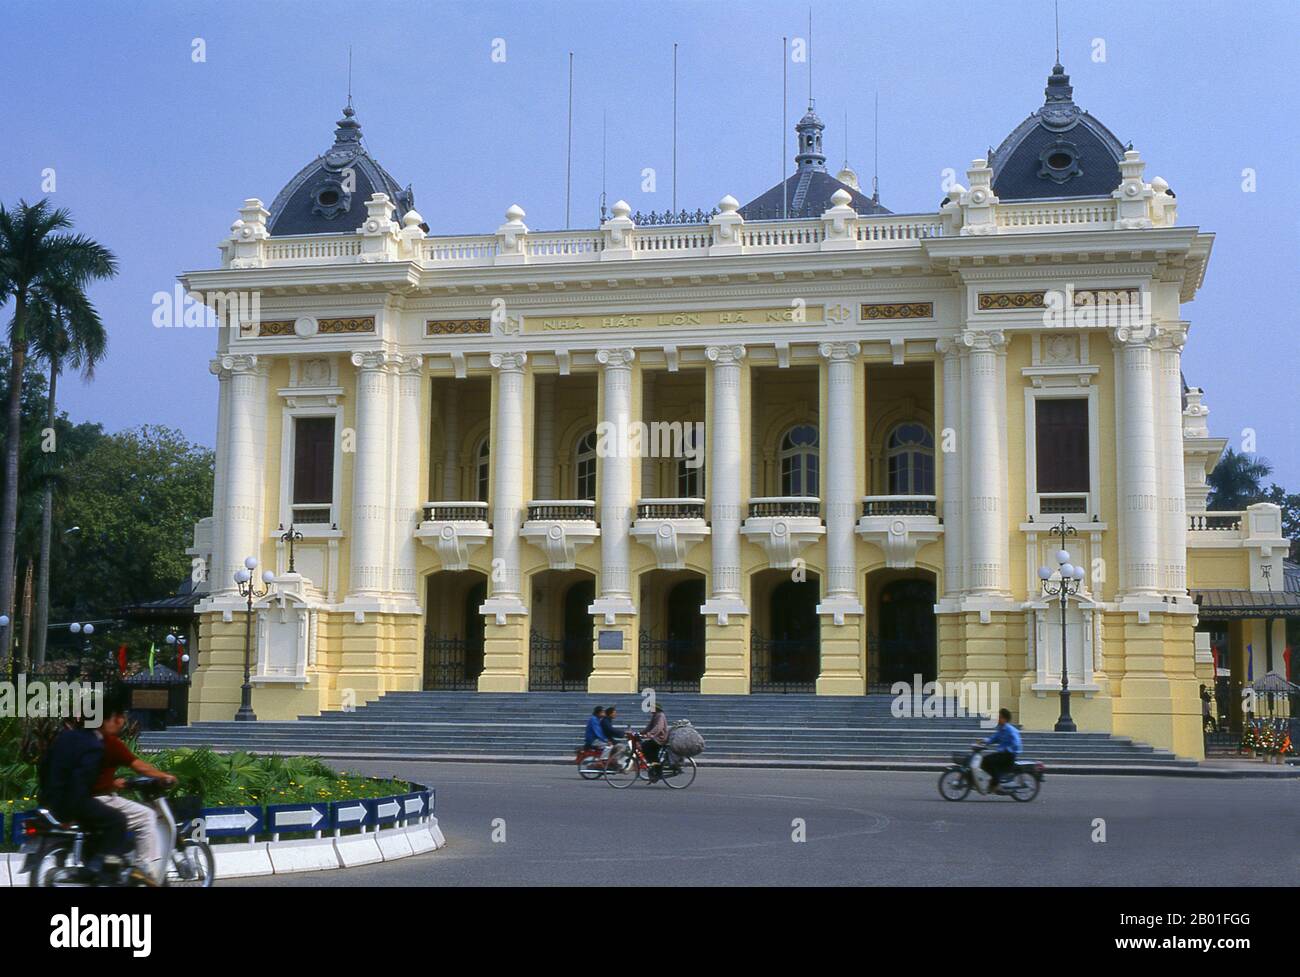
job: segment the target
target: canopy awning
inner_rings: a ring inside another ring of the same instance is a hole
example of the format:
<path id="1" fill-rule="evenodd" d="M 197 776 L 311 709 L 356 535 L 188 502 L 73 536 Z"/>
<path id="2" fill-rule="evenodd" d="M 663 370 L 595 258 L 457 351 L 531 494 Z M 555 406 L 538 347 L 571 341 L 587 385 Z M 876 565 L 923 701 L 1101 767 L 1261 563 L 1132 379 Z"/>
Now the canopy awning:
<path id="1" fill-rule="evenodd" d="M 1215 620 L 1255 618 L 1300 618 L 1300 593 L 1219 589 L 1193 591 L 1192 595 L 1202 619 Z"/>

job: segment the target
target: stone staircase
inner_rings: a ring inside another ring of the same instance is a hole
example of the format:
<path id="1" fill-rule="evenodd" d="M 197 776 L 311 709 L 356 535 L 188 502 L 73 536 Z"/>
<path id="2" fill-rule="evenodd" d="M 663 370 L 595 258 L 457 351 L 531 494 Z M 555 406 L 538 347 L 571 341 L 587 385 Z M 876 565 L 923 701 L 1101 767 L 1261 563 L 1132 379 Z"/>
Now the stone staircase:
<path id="1" fill-rule="evenodd" d="M 242 750 L 356 759 L 384 759 L 553 762 L 570 760 L 594 705 L 617 705 L 619 726 L 643 727 L 640 697 L 628 695 L 594 696 L 583 693 L 498 694 L 465 692 L 397 692 L 350 712 L 331 712 L 294 721 L 211 721 L 142 735 L 144 749 L 205 746 L 222 751 Z M 823 697 L 810 694 L 723 696 L 680 693 L 660 699 L 671 720 L 689 718 L 707 738 L 702 762 L 736 765 L 837 766 L 852 768 L 936 768 L 986 733 L 975 718 L 902 718 L 891 715 L 891 696 Z M 1131 740 L 1097 733 L 1029 732 L 1023 734 L 1025 754 L 1054 768 L 1091 772 L 1148 772 L 1196 769 L 1197 763 Z"/>

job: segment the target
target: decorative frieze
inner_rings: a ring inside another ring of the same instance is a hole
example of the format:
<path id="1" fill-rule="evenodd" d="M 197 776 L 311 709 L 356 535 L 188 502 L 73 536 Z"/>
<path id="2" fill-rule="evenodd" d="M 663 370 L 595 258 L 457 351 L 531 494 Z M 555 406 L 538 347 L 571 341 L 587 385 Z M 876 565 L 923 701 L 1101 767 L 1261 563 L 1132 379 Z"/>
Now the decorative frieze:
<path id="1" fill-rule="evenodd" d="M 375 333 L 375 317 L 371 316 L 364 317 L 351 317 L 325 318 L 319 320 L 319 334 L 340 334 Z"/>
<path id="2" fill-rule="evenodd" d="M 1049 290 L 1033 290 L 1028 291 L 996 292 L 980 292 L 977 298 L 977 306 L 980 311 L 998 311 L 1041 310 L 1047 307 L 1046 300 Z M 1141 302 L 1140 290 L 1133 288 L 1123 289 L 1088 289 L 1071 291 L 1073 306 L 1078 307 L 1087 307 L 1117 305 L 1136 305 Z"/>
<path id="3" fill-rule="evenodd" d="M 486 318 L 469 319 L 427 320 L 425 324 L 425 337 L 445 335 L 490 334 L 491 330 L 491 320 Z"/>
<path id="4" fill-rule="evenodd" d="M 934 307 L 932 302 L 912 302 L 910 303 L 862 303 L 860 309 L 860 317 L 864 321 L 934 318 Z"/>

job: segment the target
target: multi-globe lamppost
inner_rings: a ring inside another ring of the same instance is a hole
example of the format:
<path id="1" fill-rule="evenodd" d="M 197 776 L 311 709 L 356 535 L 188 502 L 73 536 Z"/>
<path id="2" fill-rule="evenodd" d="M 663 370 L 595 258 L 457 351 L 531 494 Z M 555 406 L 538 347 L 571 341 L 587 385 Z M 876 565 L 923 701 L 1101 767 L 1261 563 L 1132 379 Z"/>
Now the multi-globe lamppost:
<path id="1" fill-rule="evenodd" d="M 1078 594 L 1085 575 L 1084 567 L 1071 564 L 1071 555 L 1064 547 L 1067 536 L 1078 536 L 1075 528 L 1067 524 L 1063 515 L 1060 524 L 1052 528 L 1048 533 L 1061 539 L 1061 547 L 1056 554 L 1059 578 L 1053 583 L 1054 571 L 1043 565 L 1038 571 L 1044 597 L 1059 597 L 1061 621 L 1061 672 L 1060 715 L 1053 729 L 1059 732 L 1073 732 L 1078 730 L 1070 712 L 1070 697 L 1068 673 L 1067 638 L 1067 599 Z"/>
<path id="2" fill-rule="evenodd" d="M 252 629 L 254 602 L 266 596 L 274 579 L 274 574 L 266 570 L 262 575 L 263 587 L 259 589 L 253 579 L 253 572 L 258 565 L 256 557 L 248 556 L 244 562 L 244 567 L 234 573 L 234 578 L 240 595 L 246 598 L 247 604 L 246 627 L 244 654 L 244 680 L 241 690 L 241 705 L 235 716 L 235 721 L 256 721 L 256 716 L 252 707 L 251 665 Z"/>

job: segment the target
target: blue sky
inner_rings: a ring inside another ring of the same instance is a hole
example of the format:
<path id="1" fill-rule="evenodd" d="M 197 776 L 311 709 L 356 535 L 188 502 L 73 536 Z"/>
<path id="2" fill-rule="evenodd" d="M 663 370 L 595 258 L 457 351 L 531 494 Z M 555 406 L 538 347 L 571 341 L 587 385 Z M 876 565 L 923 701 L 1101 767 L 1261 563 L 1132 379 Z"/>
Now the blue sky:
<path id="1" fill-rule="evenodd" d="M 203 444 L 214 441 L 216 386 L 206 370 L 215 339 L 211 332 L 153 329 L 151 297 L 182 271 L 216 264 L 217 247 L 245 196 L 269 201 L 300 167 L 328 146 L 346 94 L 348 45 L 353 48 L 353 98 L 369 150 L 403 183 L 413 183 L 418 207 L 435 233 L 489 232 L 517 202 L 537 230 L 564 226 L 567 55 L 575 53 L 573 225 L 594 225 L 601 186 L 601 117 L 608 115 L 607 192 L 639 209 L 662 209 L 671 202 L 671 45 L 679 43 L 678 206 L 710 208 L 725 192 L 746 200 L 778 181 L 781 150 L 781 35 L 806 35 L 808 3 L 614 1 L 427 2 L 67 2 L 8 0 L 3 14 L 10 43 L 0 67 L 6 137 L 0 145 L 0 200 L 39 199 L 43 169 L 54 168 L 58 186 L 51 199 L 121 258 L 122 274 L 92 294 L 111 329 L 110 355 L 92 384 L 61 384 L 63 404 L 75 420 L 100 419 L 111 429 L 166 422 Z M 1213 433 L 1238 441 L 1248 427 L 1281 482 L 1300 492 L 1296 394 L 1299 224 L 1288 190 L 1299 146 L 1290 107 L 1300 4 L 1061 0 L 1062 55 L 1080 103 L 1136 148 L 1179 195 L 1180 219 L 1218 234 L 1205 287 L 1183 313 L 1193 326 L 1184 362 L 1189 383 L 1206 387 Z M 1054 56 L 1051 0 L 813 2 L 812 48 L 817 102 L 832 166 L 843 161 L 847 112 L 850 161 L 867 183 L 871 174 L 873 93 L 880 91 L 879 170 L 882 202 L 897 213 L 933 210 L 945 167 L 963 170 L 1038 106 Z M 791 126 L 806 103 L 806 66 L 791 64 L 788 113 Z M 658 172 L 658 193 L 639 191 L 646 166 Z M 195 37 L 206 43 L 206 62 L 190 59 Z M 1255 171 L 1256 192 L 1242 192 L 1246 168 Z M 505 62 L 491 58 L 495 38 L 505 40 Z M 1094 61 L 1095 38 L 1105 42 L 1105 62 Z"/>

